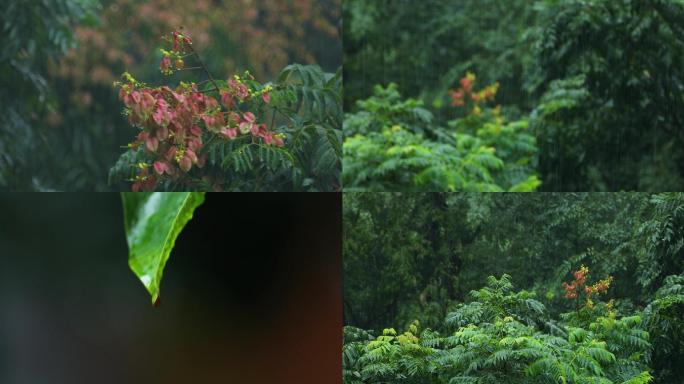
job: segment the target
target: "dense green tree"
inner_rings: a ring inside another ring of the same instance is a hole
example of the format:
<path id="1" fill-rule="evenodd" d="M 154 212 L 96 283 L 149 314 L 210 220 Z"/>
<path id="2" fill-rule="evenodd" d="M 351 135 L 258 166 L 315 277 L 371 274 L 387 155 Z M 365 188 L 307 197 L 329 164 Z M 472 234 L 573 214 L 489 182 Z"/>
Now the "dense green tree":
<path id="1" fill-rule="evenodd" d="M 435 99 L 440 103 L 449 88 L 456 84 L 462 75 L 469 70 L 477 73 L 486 83 L 501 81 L 501 102 L 506 105 L 517 103 L 526 105 L 527 98 L 522 86 L 527 63 L 532 60 L 531 44 L 527 43 L 528 34 L 527 27 L 534 25 L 535 11 L 527 0 L 460 0 L 456 1 L 430 0 L 418 2 L 410 0 L 354 0 L 343 3 L 343 16 L 345 23 L 344 50 L 345 110 L 353 110 L 356 101 L 372 96 L 374 84 L 398 83 L 405 94 L 411 97 L 425 96 L 430 105 Z"/>
<path id="2" fill-rule="evenodd" d="M 487 286 L 471 293 L 471 301 L 456 308 L 446 319 L 446 327 L 452 331 L 444 336 L 428 329 L 419 332 L 419 323 L 413 323 L 401 334 L 391 328 L 386 329 L 377 337 L 354 328 L 346 328 L 343 352 L 344 383 L 487 383 L 649 383 L 652 377 L 646 364 L 645 354 L 650 346 L 642 319 L 638 316 L 616 318 L 614 313 L 605 315 L 599 310 L 590 310 L 588 325 L 583 327 L 560 323 L 550 328 L 546 326 L 549 322 L 544 306 L 529 291 L 514 292 L 508 274 L 499 279 L 489 277 Z"/>
<path id="3" fill-rule="evenodd" d="M 684 31 L 684 2 L 677 0 L 599 0 L 587 1 L 573 0 L 560 2 L 549 2 L 542 12 L 544 16 L 536 42 L 535 81 L 540 82 L 536 89 L 547 90 L 536 111 L 536 127 L 540 145 L 540 167 L 546 190 L 631 190 L 650 191 L 681 190 L 684 185 L 682 162 L 684 139 Z"/>
<path id="4" fill-rule="evenodd" d="M 460 268 L 461 261 L 456 251 L 469 241 L 466 233 L 452 233 L 451 229 L 459 226 L 453 221 L 463 224 L 465 218 L 448 215 L 446 196 L 441 194 L 411 194 L 401 195 L 390 193 L 361 193 L 344 195 L 344 222 L 345 318 L 348 323 L 367 328 L 377 328 L 396 319 L 401 322 L 420 317 L 428 323 L 441 321 L 447 312 L 441 303 L 457 294 L 453 291 Z M 468 204 L 466 200 L 450 204 Z"/>
<path id="5" fill-rule="evenodd" d="M 532 45 L 526 42 L 531 35 L 525 29 L 535 18 L 535 11 L 525 1 L 454 1 L 432 0 L 420 3 L 398 0 L 381 1 L 351 1 L 344 4 L 345 32 L 345 109 L 351 112 L 345 119 L 343 182 L 345 189 L 355 191 L 534 191 L 541 182 L 535 173 L 537 149 L 533 131 L 526 120 L 519 120 L 521 108 L 527 103 L 523 84 L 525 64 L 532 59 Z M 471 105 L 470 100 L 480 96 L 471 92 L 475 78 L 472 72 L 477 73 L 479 88 L 492 83 L 492 93 L 503 106 L 489 109 L 477 101 Z M 449 99 L 450 90 L 465 81 L 469 82 L 458 103 Z M 411 99 L 401 99 L 394 83 Z M 447 107 L 447 102 L 459 108 Z"/>
<path id="6" fill-rule="evenodd" d="M 629 339 L 618 364 L 604 370 L 612 382 L 625 382 L 643 372 L 646 363 L 657 383 L 675 383 L 683 360 L 681 316 L 684 306 L 681 275 L 684 271 L 684 194 L 607 193 L 471 194 L 350 193 L 344 197 L 344 285 L 345 324 L 371 331 L 356 334 L 368 341 L 383 329 L 394 326 L 405 330 L 416 320 L 423 326 L 445 335 L 460 327 L 481 324 L 481 304 L 459 304 L 468 301 L 470 291 L 481 292 L 474 302 L 495 297 L 478 290 L 489 275 L 511 275 L 505 279 L 530 293 L 525 297 L 544 304 L 544 316 L 531 318 L 518 314 L 512 306 L 505 312 L 527 327 L 556 336 L 558 329 L 576 327 L 592 333 L 604 327 L 602 338 L 611 354 L 622 344 L 620 327 L 635 327 L 649 333 L 650 347 L 641 346 L 638 369 L 628 361 L 636 350 L 629 350 Z M 573 275 L 583 264 L 589 268 L 588 282 L 610 281 L 609 288 L 595 303 L 586 304 L 584 286 L 579 289 L 579 298 L 569 300 L 562 283 L 573 281 Z M 443 368 L 434 368 L 426 357 L 436 352 L 424 350 L 413 356 L 398 345 L 393 358 L 383 363 L 396 364 L 403 359 L 422 366 L 428 376 L 416 376 L 415 382 L 437 382 L 434 374 Z M 347 353 L 371 353 L 364 341 L 362 346 L 347 343 Z M 389 381 L 381 370 L 364 377 L 365 382 Z M 407 379 L 417 373 L 405 365 L 392 371 Z M 493 380 L 500 371 L 495 366 L 492 375 L 478 380 Z M 535 311 L 536 304 L 531 303 L 527 310 Z M 435 347 L 427 341 L 421 347 Z"/>
<path id="7" fill-rule="evenodd" d="M 349 294 L 357 294 L 352 287 L 365 287 L 370 276 L 382 276 L 399 267 L 390 261 L 399 258 L 403 277 L 387 276 L 400 286 L 404 280 L 416 284 L 414 271 L 422 258 L 407 264 L 401 252 L 418 255 L 431 253 L 426 260 L 443 260 L 448 264 L 433 266 L 433 273 L 445 276 L 442 287 L 448 287 L 450 294 L 431 297 L 426 302 L 435 301 L 445 312 L 448 300 L 462 300 L 469 291 L 477 288 L 486 274 L 512 274 L 515 284 L 547 294 L 560 306 L 555 312 L 566 309 L 559 297 L 560 284 L 570 271 L 583 263 L 591 266 L 597 275 L 612 275 L 621 282 L 615 294 L 644 304 L 643 287 L 639 280 L 652 265 L 670 265 L 660 261 L 654 264 L 646 250 L 647 240 L 655 237 L 645 232 L 654 207 L 647 194 L 507 194 L 495 195 L 434 193 L 423 195 L 354 193 L 345 196 L 345 266 L 349 268 L 345 274 Z M 352 300 L 365 328 L 382 328 L 382 314 L 378 304 Z M 373 299 L 404 297 L 410 305 L 418 305 L 424 286 L 419 283 L 411 291 L 375 296 L 369 292 L 362 294 Z M 425 237 L 431 231 L 423 230 L 429 223 L 448 240 L 445 247 L 442 242 L 435 244 Z M 660 279 L 677 272 L 681 265 L 674 265 L 654 272 Z M 378 270 L 369 269 L 366 262 L 370 258 L 378 260 Z M 414 318 L 398 316 L 399 324 L 406 324 Z M 668 258 L 672 264 L 681 257 L 677 255 Z M 409 227 L 414 235 L 404 235 Z M 383 289 L 375 286 L 367 286 L 373 289 Z M 377 313 L 381 318 L 372 320 Z"/>
<path id="8" fill-rule="evenodd" d="M 386 89 L 378 85 L 372 98 L 358 101 L 359 111 L 346 116 L 344 126 L 343 184 L 348 191 L 468 191 L 499 192 L 503 191 L 524 192 L 534 191 L 541 183 L 535 174 L 536 156 L 536 143 L 526 120 L 507 122 L 502 115 L 500 107 L 488 108 L 481 102 L 459 102 L 463 115 L 447 122 L 444 127 L 434 117 L 433 113 L 424 108 L 422 101 L 414 99 L 403 100 L 395 84 L 390 84 Z M 467 96 L 462 90 L 462 97 L 479 97 L 486 94 L 493 100 L 499 85 L 491 85 L 479 91 L 473 89 L 474 75 L 470 74 L 462 79 L 470 84 Z"/>
<path id="9" fill-rule="evenodd" d="M 397 83 L 405 95 L 422 100 L 433 116 L 431 124 L 439 126 L 459 116 L 458 112 L 444 107 L 449 91 L 467 71 L 474 71 L 485 83 L 500 82 L 499 102 L 503 104 L 503 114 L 511 121 L 527 119 L 537 141 L 533 164 L 545 191 L 671 191 L 684 189 L 684 130 L 684 28 L 684 2 L 680 0 L 534 0 L 460 0 L 456 1 L 354 0 L 344 4 L 345 35 L 344 46 L 345 110 L 351 112 L 364 111 L 363 105 L 356 102 L 372 97 L 374 85 Z M 419 138 L 401 136 L 395 141 L 370 140 L 370 144 L 351 139 L 350 153 L 372 148 L 374 152 L 405 149 L 407 145 L 421 148 L 426 155 L 401 161 L 454 168 L 460 165 L 444 160 L 458 157 L 458 153 Z M 383 185 L 383 190 L 406 190 L 400 183 Z M 439 185 L 440 174 L 430 176 Z M 450 190 L 432 186 L 431 191 Z M 477 176 L 467 175 L 468 180 L 477 180 Z M 458 185 L 460 191 L 472 190 Z"/>
<path id="10" fill-rule="evenodd" d="M 5 2 L 1 13 L 2 33 L 0 40 L 0 122 L 0 189 L 47 189 L 54 180 L 67 176 L 48 165 L 51 159 L 60 158 L 61 148 L 51 145 L 55 138 L 54 133 L 42 124 L 47 112 L 57 106 L 57 95 L 46 79 L 49 64 L 67 51 L 74 43 L 72 28 L 82 20 L 93 23 L 95 0 L 25 0 Z"/>

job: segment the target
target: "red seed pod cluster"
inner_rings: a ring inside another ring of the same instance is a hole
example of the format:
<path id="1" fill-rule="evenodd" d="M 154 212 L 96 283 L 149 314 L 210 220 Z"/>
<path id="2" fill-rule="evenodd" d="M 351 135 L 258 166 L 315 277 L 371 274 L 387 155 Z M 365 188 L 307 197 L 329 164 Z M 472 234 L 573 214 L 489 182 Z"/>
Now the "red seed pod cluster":
<path id="1" fill-rule="evenodd" d="M 577 291 L 577 285 L 573 282 L 569 284 L 564 282 L 563 282 L 562 286 L 565 290 L 565 294 L 564 297 L 570 299 L 572 299 L 577 298 L 577 294 L 576 289 Z"/>
<path id="2" fill-rule="evenodd" d="M 583 291 L 586 297 L 586 305 L 592 308 L 593 304 L 591 300 L 592 296 L 600 294 L 605 294 L 608 290 L 613 280 L 613 276 L 610 276 L 605 279 L 599 281 L 592 285 L 588 285 L 587 282 L 589 270 L 586 266 L 582 265 L 579 270 L 573 272 L 573 279 L 570 283 L 564 282 L 561 284 L 565 291 L 564 297 L 568 299 L 574 299 L 578 298 L 579 293 Z"/>
<path id="3" fill-rule="evenodd" d="M 188 46 L 192 44 L 192 40 L 189 36 L 185 35 L 180 31 L 172 31 L 171 34 L 171 38 L 173 45 L 173 51 L 184 51 L 184 47 Z"/>
<path id="4" fill-rule="evenodd" d="M 585 287 L 585 292 L 589 298 L 590 296 L 597 294 L 601 294 L 606 293 L 610 286 L 613 280 L 612 275 L 607 278 L 599 281 L 593 285 Z"/>
<path id="5" fill-rule="evenodd" d="M 449 94 L 451 98 L 451 105 L 455 107 L 461 107 L 465 106 L 468 98 L 471 100 L 473 106 L 471 112 L 473 115 L 479 115 L 483 112 L 479 104 L 488 101 L 493 101 L 498 91 L 499 83 L 492 84 L 479 91 L 474 91 L 474 84 L 477 78 L 475 74 L 468 72 L 459 82 L 459 88 L 454 90 L 450 90 Z"/>
<path id="6" fill-rule="evenodd" d="M 565 290 L 565 298 L 574 299 L 578 297 L 578 290 L 585 286 L 587 277 L 589 270 L 586 266 L 582 265 L 580 269 L 574 272 L 573 273 L 574 280 L 569 283 L 563 282 L 562 286 Z"/>
<path id="7" fill-rule="evenodd" d="M 161 51 L 163 55 L 160 64 L 160 69 L 163 74 L 170 75 L 174 72 L 172 68 L 174 65 L 176 70 L 180 70 L 184 68 L 184 58 L 188 53 L 192 44 L 192 39 L 188 36 L 182 33 L 182 31 L 174 31 L 168 36 L 162 38 L 172 44 L 172 50 L 168 51 L 163 49 Z"/>
<path id="8" fill-rule="evenodd" d="M 141 129 L 135 141 L 128 145 L 132 148 L 143 147 L 151 162 L 137 164 L 138 172 L 134 178 L 132 187 L 133 191 L 154 190 L 158 182 L 165 178 L 173 180 L 184 178 L 194 167 L 203 168 L 207 156 L 202 152 L 205 140 L 214 137 L 225 140 L 233 140 L 245 135 L 251 136 L 254 141 L 259 140 L 268 145 L 284 146 L 283 135 L 272 132 L 266 124 L 260 123 L 254 113 L 246 110 L 252 100 L 257 96 L 266 104 L 270 103 L 269 86 L 254 91 L 240 76 L 234 76 L 223 89 L 210 90 L 218 97 L 211 96 L 210 92 L 200 92 L 196 83 L 183 83 L 174 89 L 167 86 L 152 88 L 138 82 L 127 72 L 122 77 L 123 81 L 117 84 L 120 88 L 119 96 L 125 105 L 130 124 Z M 190 38 L 178 32 L 172 33 L 173 50 L 170 56 L 163 57 L 161 65 L 162 71 L 169 70 L 171 63 L 171 56 L 184 53 L 184 47 L 192 43 Z M 248 74 L 250 81 L 254 79 Z"/>
<path id="9" fill-rule="evenodd" d="M 133 190 L 148 190 L 153 189 L 158 178 L 165 176 L 173 178 L 181 177 L 183 172 L 189 172 L 193 166 L 203 167 L 205 157 L 198 156 L 203 144 L 202 129 L 198 125 L 198 117 L 208 113 L 216 103 L 201 93 L 197 93 L 195 84 L 173 90 L 166 86 L 157 88 L 137 88 L 133 83 L 121 87 L 120 96 L 127 108 L 129 123 L 142 129 L 134 142 L 129 145 L 133 148 L 144 146 L 146 152 L 152 157 L 154 173 L 150 174 L 145 167 L 133 184 Z"/>

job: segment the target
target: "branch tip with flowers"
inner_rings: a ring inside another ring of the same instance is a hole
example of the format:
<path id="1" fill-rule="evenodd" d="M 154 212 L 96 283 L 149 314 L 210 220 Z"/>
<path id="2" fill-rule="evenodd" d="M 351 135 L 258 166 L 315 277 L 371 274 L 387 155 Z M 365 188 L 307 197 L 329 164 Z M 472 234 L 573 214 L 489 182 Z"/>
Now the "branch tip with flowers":
<path id="1" fill-rule="evenodd" d="M 125 105 L 124 113 L 128 118 L 129 123 L 141 130 L 136 138 L 128 147 L 132 149 L 142 148 L 151 160 L 135 164 L 135 176 L 131 179 L 133 191 L 152 191 L 162 179 L 178 182 L 188 179 L 193 169 L 202 168 L 206 163 L 205 143 L 216 139 L 229 140 L 241 140 L 273 146 L 284 147 L 285 134 L 274 132 L 274 127 L 258 121 L 255 111 L 271 102 L 272 85 L 260 85 L 248 71 L 243 76 L 237 75 L 227 81 L 216 81 L 192 45 L 192 39 L 180 29 L 163 38 L 172 46 L 170 51 L 163 49 L 160 70 L 164 75 L 171 76 L 175 71 L 201 69 L 207 78 L 199 82 L 181 83 L 174 89 L 167 86 L 150 87 L 134 78 L 127 71 L 121 76 L 121 80 L 114 85 L 120 88 L 119 96 Z M 185 60 L 191 57 L 198 63 L 192 67 L 185 67 Z M 208 89 L 199 89 L 200 84 L 212 84 Z"/>
<path id="2" fill-rule="evenodd" d="M 470 107 L 470 113 L 479 117 L 482 113 L 482 109 L 481 104 L 489 101 L 493 101 L 496 96 L 500 85 L 498 82 L 491 84 L 479 91 L 474 91 L 474 85 L 477 79 L 476 75 L 472 72 L 468 72 L 459 82 L 459 88 L 449 91 L 449 95 L 451 98 L 451 105 L 455 107 Z"/>
<path id="3" fill-rule="evenodd" d="M 589 273 L 589 268 L 584 265 L 582 265 L 579 270 L 573 272 L 573 279 L 570 283 L 564 282 L 561 284 L 565 292 L 564 298 L 575 300 L 579 303 L 579 297 L 583 291 L 585 297 L 584 306 L 590 309 L 594 307 L 594 303 L 592 297 L 606 293 L 614 279 L 610 276 L 597 282 L 592 285 L 588 285 L 587 281 Z"/>

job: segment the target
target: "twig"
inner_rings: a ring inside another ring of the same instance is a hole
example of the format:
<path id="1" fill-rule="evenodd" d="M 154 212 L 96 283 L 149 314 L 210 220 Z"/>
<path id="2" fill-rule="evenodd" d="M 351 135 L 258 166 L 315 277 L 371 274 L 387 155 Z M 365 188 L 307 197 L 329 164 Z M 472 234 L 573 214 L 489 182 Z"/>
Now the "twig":
<path id="1" fill-rule="evenodd" d="M 276 109 L 274 108 L 273 110 L 271 122 L 271 126 L 270 124 L 271 129 L 274 129 L 274 125 L 276 113 Z"/>
<path id="2" fill-rule="evenodd" d="M 203 70 L 212 84 L 214 86 L 217 93 L 220 93 L 219 88 L 217 84 L 201 59 L 199 55 L 194 49 L 191 45 L 187 44 L 187 46 L 190 50 L 195 56 L 199 62 Z"/>
<path id="3" fill-rule="evenodd" d="M 208 147 L 217 135 L 211 135 L 210 137 L 204 145 L 203 145 L 205 148 Z"/>
<path id="4" fill-rule="evenodd" d="M 216 90 L 212 89 L 207 89 L 209 90 L 195 91 L 192 92 L 196 93 L 204 93 L 213 92 Z"/>
<path id="5" fill-rule="evenodd" d="M 202 67 L 201 66 L 198 66 L 194 67 L 187 67 L 179 69 L 176 69 L 176 71 L 184 71 L 189 70 L 202 69 Z"/>

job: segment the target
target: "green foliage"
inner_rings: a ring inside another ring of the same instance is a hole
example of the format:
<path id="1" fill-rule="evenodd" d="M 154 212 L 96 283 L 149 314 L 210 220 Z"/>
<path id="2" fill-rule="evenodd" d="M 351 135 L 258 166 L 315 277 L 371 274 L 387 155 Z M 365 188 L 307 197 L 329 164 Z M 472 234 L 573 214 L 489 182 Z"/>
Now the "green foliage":
<path id="1" fill-rule="evenodd" d="M 638 263 L 637 253 L 639 240 L 634 231 L 641 225 L 640 213 L 649 211 L 648 196 L 636 194 L 603 195 L 599 194 L 500 194 L 492 195 L 466 194 L 387 194 L 355 193 L 344 196 L 344 225 L 345 293 L 350 299 L 348 318 L 350 323 L 366 328 L 376 328 L 393 319 L 403 326 L 414 318 L 431 327 L 443 319 L 449 302 L 463 300 L 469 291 L 475 289 L 486 273 L 511 274 L 518 285 L 534 289 L 541 295 L 554 297 L 552 311 L 556 313 L 572 309 L 561 297 L 561 284 L 573 269 L 585 262 L 598 277 L 613 276 L 621 283 L 615 290 L 620 296 L 638 299 L 641 288 L 635 273 Z"/>
<path id="2" fill-rule="evenodd" d="M 296 62 L 321 65 L 327 72 L 341 66 L 340 38 L 336 27 L 340 18 L 340 0 L 308 0 L 285 4 L 268 0 L 257 0 L 248 4 L 216 3 L 206 7 L 182 0 L 125 1 L 66 0 L 5 0 L 0 15 L 0 190 L 54 190 L 79 191 L 128 190 L 128 185 L 113 178 L 114 185 L 108 183 L 108 173 L 136 132 L 121 116 L 120 102 L 111 84 L 122 71 L 133 72 L 146 82 L 157 83 L 162 79 L 159 69 L 161 33 L 182 25 L 200 37 L 197 42 L 208 69 L 220 77 L 247 69 L 261 78 L 272 80 L 287 63 Z M 328 155 L 318 133 L 313 134 L 311 148 L 321 150 L 300 161 L 313 163 L 320 157 Z M 330 183 L 325 183 L 325 188 L 313 186 L 320 180 L 303 173 L 297 181 L 302 189 L 331 190 Z M 323 177 L 331 163 L 321 162 L 316 177 Z M 189 81 L 194 73 L 190 70 L 179 73 L 178 80 Z M 281 164 L 278 168 L 291 177 L 294 171 Z M 130 169 L 115 173 L 123 180 Z M 339 175 L 336 180 L 339 189 Z"/>
<path id="3" fill-rule="evenodd" d="M 192 217 L 194 210 L 204 202 L 204 194 L 188 192 L 168 193 L 156 192 L 152 193 L 122 193 L 125 229 L 129 250 L 129 265 L 151 295 L 152 303 L 158 303 L 160 286 L 164 268 L 172 250 L 176 239 L 186 224 Z"/>
<path id="4" fill-rule="evenodd" d="M 367 99 L 357 101 L 358 111 L 345 116 L 344 127 L 345 136 L 366 135 L 373 132 L 377 132 L 386 127 L 401 125 L 413 133 L 425 134 L 425 127 L 433 126 L 433 114 L 425 108 L 422 101 L 410 98 L 403 100 L 396 83 L 392 83 L 385 87 L 376 85 L 372 96 Z"/>
<path id="5" fill-rule="evenodd" d="M 684 195 L 680 193 L 668 193 L 653 196 L 650 201 L 651 217 L 640 226 L 638 234 L 645 244 L 639 251 L 639 268 L 638 281 L 649 293 L 653 293 L 663 282 L 665 277 L 670 272 L 684 271 Z"/>
<path id="6" fill-rule="evenodd" d="M 387 326 L 408 327 L 413 320 L 444 335 L 468 324 L 494 323 L 496 318 L 510 317 L 518 323 L 547 335 L 569 340 L 569 326 L 599 335 L 606 350 L 615 356 L 615 365 L 601 367 L 604 374 L 619 383 L 649 379 L 641 364 L 648 364 L 655 383 L 674 384 L 682 374 L 680 367 L 684 357 L 682 347 L 682 288 L 684 228 L 681 215 L 684 210 L 684 194 L 609 193 L 461 194 L 443 193 L 354 193 L 344 195 L 344 324 L 369 330 L 381 330 Z M 598 301 L 596 295 L 592 296 L 593 306 L 567 299 L 561 283 L 571 281 L 582 263 L 591 269 L 586 281 L 591 284 L 612 275 L 614 281 Z M 485 289 L 476 289 L 489 274 L 511 274 L 499 280 L 491 280 Z M 519 292 L 513 291 L 510 284 L 524 288 Z"/>
<path id="7" fill-rule="evenodd" d="M 513 286 L 509 275 L 504 274 L 500 279 L 490 276 L 486 287 L 476 291 L 471 291 L 470 295 L 475 301 L 468 304 L 461 304 L 445 318 L 445 324 L 450 327 L 463 327 L 471 323 L 492 322 L 497 318 L 509 316 L 522 323 L 533 325 L 545 312 L 544 304 L 534 299 L 535 294 L 527 291 L 513 292 Z M 486 307 L 483 303 L 487 303 Z"/>
<path id="8" fill-rule="evenodd" d="M 523 121 L 504 124 L 503 119 L 489 110 L 485 116 L 469 116 L 449 122 L 449 129 L 436 126 L 431 113 L 422 107 L 422 102 L 412 99 L 402 101 L 396 85 L 392 84 L 385 88 L 377 86 L 373 97 L 358 102 L 359 111 L 346 116 L 344 128 L 346 139 L 344 145 L 343 183 L 347 191 L 507 191 L 533 191 L 541 184 L 534 174 L 535 139 L 529 133 L 527 123 Z"/>
<path id="9" fill-rule="evenodd" d="M 458 276 L 462 269 L 460 257 L 453 252 L 473 241 L 475 231 L 463 230 L 458 234 L 452 229 L 466 226 L 464 216 L 451 214 L 445 194 L 344 193 L 343 200 L 344 217 L 343 221 L 344 307 L 345 323 L 368 329 L 379 329 L 390 323 L 405 326 L 416 318 L 426 326 L 437 327 L 447 314 L 447 302 L 458 295 Z M 469 204 L 466 200 L 457 204 Z"/>
<path id="10" fill-rule="evenodd" d="M 485 191 L 494 192 L 503 190 L 495 184 L 491 174 L 503 168 L 503 162 L 495 156 L 493 148 L 486 147 L 477 140 L 467 136 L 459 138 L 459 148 L 448 144 L 436 143 L 425 139 L 421 136 L 404 130 L 398 125 L 390 129 L 384 129 L 378 133 L 372 133 L 367 136 L 356 136 L 346 140 L 344 159 L 344 184 L 350 192 L 356 190 L 377 191 L 398 190 L 409 191 L 442 190 Z"/>
<path id="11" fill-rule="evenodd" d="M 57 171 L 40 166 L 47 163 L 63 164 L 64 160 L 60 153 L 55 153 L 50 145 L 53 140 L 62 140 L 44 125 L 45 113 L 56 106 L 55 93 L 47 79 L 48 65 L 73 46 L 72 26 L 87 18 L 91 19 L 96 2 L 88 0 L 23 0 L 5 2 L 0 19 L 2 27 L 0 49 L 0 131 L 0 188 L 14 190 L 42 190 L 54 180 L 69 176 L 63 168 Z"/>
<path id="12" fill-rule="evenodd" d="M 322 191 L 336 190 L 340 188 L 342 145 L 342 72 L 340 68 L 335 74 L 324 73 L 316 66 L 291 65 L 282 70 L 277 83 L 284 85 L 287 92 L 296 96 L 295 100 L 299 105 L 298 110 L 285 108 L 281 112 L 292 122 L 286 130 L 292 139 L 292 145 L 288 147 L 297 163 L 296 179 L 292 183 L 294 188 Z"/>
<path id="13" fill-rule="evenodd" d="M 407 96 L 419 97 L 435 109 L 435 125 L 453 118 L 454 114 L 442 108 L 446 93 L 466 71 L 473 71 L 488 84 L 500 80 L 499 100 L 504 106 L 504 115 L 511 120 L 527 119 L 538 143 L 538 163 L 533 164 L 546 191 L 675 191 L 684 188 L 684 30 L 684 3 L 680 0 L 458 0 L 397 1 L 357 0 L 344 3 L 345 36 L 344 40 L 345 108 L 353 112 L 357 102 L 372 96 L 374 84 L 399 83 Z M 440 163 L 441 158 L 420 159 Z"/>
<path id="14" fill-rule="evenodd" d="M 526 105 L 528 97 L 523 87 L 526 64 L 532 61 L 532 45 L 527 42 L 530 32 L 526 29 L 534 24 L 536 13 L 529 0 L 461 0 L 457 1 L 427 0 L 419 2 L 403 0 L 356 0 L 343 3 L 343 15 L 345 26 L 344 45 L 345 97 L 345 110 L 352 110 L 357 100 L 362 100 L 372 96 L 374 84 L 399 83 L 406 94 L 413 97 L 423 96 L 429 104 L 442 99 L 450 87 L 468 70 L 476 72 L 487 83 L 502 81 L 501 101 L 505 105 Z"/>
<path id="15" fill-rule="evenodd" d="M 379 382 L 412 383 L 649 383 L 651 378 L 644 355 L 649 346 L 647 333 L 642 330 L 639 317 L 625 317 L 620 319 L 600 317 L 586 329 L 562 325 L 562 335 L 549 334 L 535 324 L 542 324 L 545 319 L 544 306 L 538 302 L 532 305 L 526 304 L 530 300 L 527 292 L 513 292 L 509 277 L 504 275 L 500 280 L 490 276 L 488 286 L 473 293 L 473 301 L 461 306 L 447 317 L 447 324 L 456 330 L 444 336 L 428 329 L 418 332 L 418 322 L 411 324 L 406 332 L 399 334 L 393 329 L 385 329 L 382 335 L 368 341 L 368 333 L 352 328 L 346 328 L 343 350 L 344 383 L 370 383 Z M 520 321 L 521 317 L 530 320 L 528 325 Z M 473 307 L 478 314 L 473 316 Z"/>
<path id="16" fill-rule="evenodd" d="M 680 190 L 684 185 L 681 164 L 684 135 L 682 129 L 684 102 L 684 34 L 680 24 L 684 21 L 684 5 L 681 1 L 639 0 L 612 1 L 608 0 L 575 0 L 559 2 L 546 1 L 541 9 L 542 21 L 536 40 L 536 75 L 541 85 L 550 83 L 540 104 L 535 122 L 541 149 L 540 168 L 548 190 Z"/>
<path id="17" fill-rule="evenodd" d="M 271 102 L 257 112 L 258 121 L 268 122 L 275 132 L 285 134 L 285 146 L 281 148 L 262 144 L 249 139 L 227 140 L 204 138 L 205 145 L 200 155 L 206 154 L 206 166 L 202 169 L 196 169 L 191 172 L 189 180 L 182 183 L 167 183 L 161 187 L 165 190 L 280 191 L 334 191 L 340 189 L 342 124 L 341 94 L 342 90 L 341 71 L 334 74 L 323 72 L 319 66 L 292 64 L 283 69 L 272 87 Z M 110 183 L 122 184 L 133 177 L 137 165 L 148 160 L 142 149 L 129 149 L 110 170 Z"/>
<path id="18" fill-rule="evenodd" d="M 649 332 L 651 333 L 653 346 L 651 358 L 657 373 L 657 382 L 667 383 L 674 382 L 684 376 L 684 368 L 681 363 L 684 352 L 684 324 L 682 320 L 684 316 L 684 275 L 672 275 L 665 278 L 663 286 L 656 292 L 655 299 L 648 305 L 644 311 Z"/>

